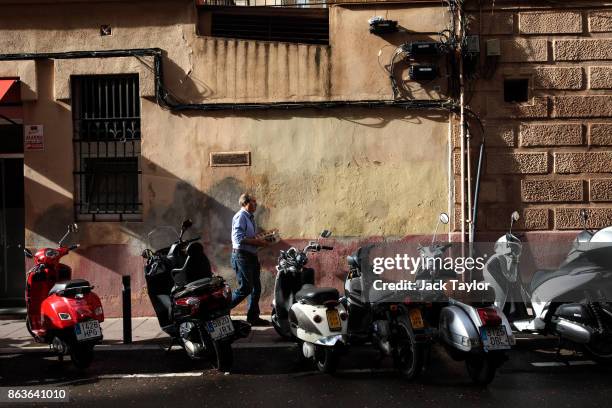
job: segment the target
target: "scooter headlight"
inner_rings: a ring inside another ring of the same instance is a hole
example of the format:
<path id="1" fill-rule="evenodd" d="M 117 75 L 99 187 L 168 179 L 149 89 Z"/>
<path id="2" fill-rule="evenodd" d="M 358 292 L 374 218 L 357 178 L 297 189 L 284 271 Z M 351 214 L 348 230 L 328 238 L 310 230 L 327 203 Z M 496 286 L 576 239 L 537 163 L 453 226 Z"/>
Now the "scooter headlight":
<path id="1" fill-rule="evenodd" d="M 58 313 L 60 320 L 64 321 L 71 320 L 71 315 L 68 313 Z"/>
<path id="2" fill-rule="evenodd" d="M 223 292 L 223 296 L 227 299 L 231 299 L 232 295 L 232 291 L 230 287 L 227 284 L 224 288 Z"/>

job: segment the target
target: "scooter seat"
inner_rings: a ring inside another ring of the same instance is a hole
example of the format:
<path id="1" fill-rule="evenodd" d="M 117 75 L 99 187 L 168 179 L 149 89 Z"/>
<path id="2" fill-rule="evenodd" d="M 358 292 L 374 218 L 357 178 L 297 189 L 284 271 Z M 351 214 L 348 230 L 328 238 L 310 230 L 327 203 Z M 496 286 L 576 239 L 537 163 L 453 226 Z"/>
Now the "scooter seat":
<path id="1" fill-rule="evenodd" d="M 533 277 L 530 284 L 530 290 L 533 294 L 533 291 L 544 283 L 551 279 L 561 276 L 567 275 L 569 271 L 561 269 L 562 270 L 541 270 L 536 272 Z"/>
<path id="2" fill-rule="evenodd" d="M 187 257 L 184 264 L 181 268 L 176 268 L 171 271 L 171 275 L 177 287 L 181 288 L 192 282 L 212 277 L 212 275 L 210 263 L 204 252 L 202 244 L 195 242 L 191 242 L 187 248 Z"/>
<path id="3" fill-rule="evenodd" d="M 296 300 L 307 304 L 314 305 L 321 305 L 328 301 L 338 301 L 339 297 L 339 293 L 337 289 L 333 288 L 318 288 L 312 285 L 304 285 L 301 290 L 296 293 Z"/>
<path id="4" fill-rule="evenodd" d="M 91 287 L 90 283 L 86 280 L 82 279 L 74 279 L 57 283 L 52 287 L 48 294 L 50 296 L 57 293 L 58 294 L 67 290 L 81 288 L 85 288 L 89 289 Z"/>

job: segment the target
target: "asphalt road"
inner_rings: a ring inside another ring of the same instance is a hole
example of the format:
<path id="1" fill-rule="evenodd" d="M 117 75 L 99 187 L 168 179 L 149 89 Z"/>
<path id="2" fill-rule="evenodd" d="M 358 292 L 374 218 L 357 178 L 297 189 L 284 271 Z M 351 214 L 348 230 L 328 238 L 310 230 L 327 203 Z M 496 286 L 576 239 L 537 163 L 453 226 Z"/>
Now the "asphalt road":
<path id="1" fill-rule="evenodd" d="M 560 358 L 551 350 L 514 350 L 509 361 L 501 368 L 492 384 L 485 388 L 471 385 L 463 364 L 450 360 L 442 350 L 436 349 L 428 371 L 416 381 L 408 382 L 394 373 L 388 360 L 380 360 L 377 352 L 367 349 L 354 350 L 341 358 L 339 372 L 333 376 L 318 373 L 307 363 L 299 362 L 295 348 L 278 347 L 235 349 L 235 367 L 230 375 L 216 372 L 204 361 L 190 361 L 180 349 L 166 354 L 163 350 L 115 351 L 98 351 L 93 365 L 84 373 L 77 372 L 68 361 L 58 362 L 57 358 L 38 353 L 0 355 L 0 386 L 52 386 L 68 390 L 72 402 L 65 405 L 89 407 L 124 407 L 135 406 L 158 407 L 202 406 L 207 407 L 438 407 L 536 407 L 540 408 L 583 407 L 610 407 L 612 395 L 612 368 L 595 364 L 579 354 L 566 352 Z M 57 403 L 44 403 L 45 407 L 64 406 Z"/>

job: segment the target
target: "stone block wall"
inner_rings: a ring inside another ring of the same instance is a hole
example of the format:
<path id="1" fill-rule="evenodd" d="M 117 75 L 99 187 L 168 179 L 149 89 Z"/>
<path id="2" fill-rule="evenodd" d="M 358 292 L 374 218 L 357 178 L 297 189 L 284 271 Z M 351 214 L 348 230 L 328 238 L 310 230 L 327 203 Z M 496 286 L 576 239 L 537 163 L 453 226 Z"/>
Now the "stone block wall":
<path id="1" fill-rule="evenodd" d="M 592 6 L 598 2 L 565 2 L 560 7 L 547 2 L 504 2 L 495 6 L 492 1 L 476 2 L 467 3 L 470 19 L 470 34 L 480 35 L 481 53 L 473 79 L 467 84 L 469 107 L 478 114 L 484 123 L 487 149 L 480 196 L 478 228 L 482 231 L 495 231 L 507 229 L 512 211 L 517 210 L 523 214 L 519 228 L 529 230 L 556 231 L 581 229 L 580 208 L 587 208 L 590 214 L 589 227 L 596 228 L 612 225 L 612 10 Z M 520 103 L 504 103 L 504 79 L 525 79 L 529 80 L 527 101 Z M 459 139 L 455 134 L 455 203 L 460 203 Z M 486 40 L 500 40 L 501 56 L 486 57 Z M 472 161 L 475 169 L 480 133 L 476 126 L 472 126 Z"/>

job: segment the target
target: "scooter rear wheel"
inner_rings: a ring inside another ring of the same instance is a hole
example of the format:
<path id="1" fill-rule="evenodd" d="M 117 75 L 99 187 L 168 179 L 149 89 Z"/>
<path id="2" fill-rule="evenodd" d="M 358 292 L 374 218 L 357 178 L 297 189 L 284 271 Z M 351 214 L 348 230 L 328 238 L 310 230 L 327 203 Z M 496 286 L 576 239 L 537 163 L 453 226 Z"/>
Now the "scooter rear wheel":
<path id="1" fill-rule="evenodd" d="M 465 362 L 468 373 L 474 384 L 485 386 L 491 383 L 495 376 L 497 367 L 496 361 L 492 358 L 484 356 L 473 356 L 467 358 Z"/>
<path id="2" fill-rule="evenodd" d="M 214 342 L 215 356 L 213 364 L 218 371 L 225 372 L 229 372 L 233 364 L 233 352 L 231 346 L 231 341 L 225 340 L 224 340 Z"/>
<path id="3" fill-rule="evenodd" d="M 324 346 L 315 346 L 315 361 L 317 368 L 320 372 L 331 374 L 336 370 L 337 366 L 337 362 L 338 358 L 337 353 L 334 347 Z"/>
<path id="4" fill-rule="evenodd" d="M 83 370 L 89 367 L 93 361 L 94 353 L 94 344 L 75 344 L 70 347 L 70 354 L 72 362 L 79 370 Z"/>

